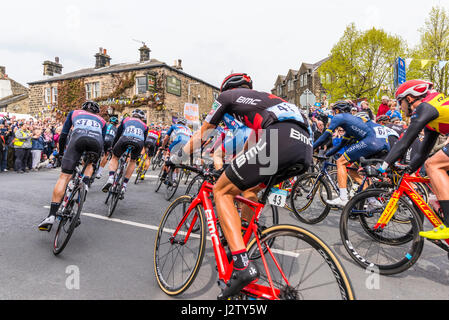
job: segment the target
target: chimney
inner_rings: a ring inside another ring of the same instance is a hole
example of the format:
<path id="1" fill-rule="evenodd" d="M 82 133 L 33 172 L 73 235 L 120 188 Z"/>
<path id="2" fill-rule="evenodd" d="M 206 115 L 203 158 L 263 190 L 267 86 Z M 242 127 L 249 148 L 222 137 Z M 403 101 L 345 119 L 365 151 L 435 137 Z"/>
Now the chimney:
<path id="1" fill-rule="evenodd" d="M 183 70 L 182 65 L 182 60 L 180 59 L 178 59 L 178 62 L 177 69 L 182 70 Z"/>
<path id="2" fill-rule="evenodd" d="M 0 75 L 5 75 L 6 71 L 6 70 L 5 66 L 0 66 Z"/>
<path id="3" fill-rule="evenodd" d="M 95 55 L 96 61 L 95 68 L 101 68 L 110 66 L 110 63 L 111 59 L 109 55 L 107 55 L 107 50 L 100 47 L 99 50 L 100 51 L 96 54 Z"/>
<path id="4" fill-rule="evenodd" d="M 45 76 L 51 77 L 55 75 L 56 74 L 62 74 L 62 71 L 63 67 L 60 63 L 59 57 L 55 57 L 55 61 L 49 61 L 47 60 L 43 62 L 44 67 L 43 74 Z"/>
<path id="5" fill-rule="evenodd" d="M 150 54 L 151 50 L 145 45 L 147 44 L 143 44 L 143 45 L 140 49 L 139 47 L 140 55 L 140 62 L 145 62 L 150 60 Z"/>

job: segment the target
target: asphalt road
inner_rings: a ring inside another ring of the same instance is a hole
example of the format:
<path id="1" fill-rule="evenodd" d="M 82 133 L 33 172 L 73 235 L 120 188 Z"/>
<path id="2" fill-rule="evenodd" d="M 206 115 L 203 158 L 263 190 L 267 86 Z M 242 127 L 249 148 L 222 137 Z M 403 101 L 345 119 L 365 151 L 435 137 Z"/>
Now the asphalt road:
<path id="1" fill-rule="evenodd" d="M 82 224 L 75 232 L 67 247 L 60 256 L 53 256 L 52 249 L 54 230 L 50 233 L 38 231 L 37 225 L 48 213 L 52 190 L 59 174 L 59 170 L 49 170 L 35 173 L 19 174 L 7 172 L 0 175 L 0 299 L 148 299 L 152 300 L 171 299 L 215 299 L 219 292 L 213 254 L 210 243 L 198 277 L 186 293 L 176 298 L 167 297 L 157 285 L 153 269 L 153 249 L 156 231 L 163 213 L 169 204 L 160 193 L 154 193 L 155 172 L 149 172 L 146 181 L 138 185 L 130 184 L 124 200 L 120 202 L 112 219 L 106 218 L 105 194 L 99 191 L 106 178 L 95 182 L 88 195 L 87 201 L 83 209 Z M 288 211 L 281 209 L 279 222 L 299 225 L 315 233 L 334 249 L 350 276 L 357 298 L 365 300 L 415 299 L 434 300 L 447 299 L 449 295 L 449 262 L 446 253 L 427 242 L 421 257 L 413 267 L 403 273 L 393 276 L 380 276 L 374 287 L 369 279 L 371 275 L 354 263 L 342 246 L 338 228 L 339 212 L 333 210 L 325 220 L 316 226 L 309 226 L 299 223 Z M 185 186 L 178 193 L 184 193 Z"/>

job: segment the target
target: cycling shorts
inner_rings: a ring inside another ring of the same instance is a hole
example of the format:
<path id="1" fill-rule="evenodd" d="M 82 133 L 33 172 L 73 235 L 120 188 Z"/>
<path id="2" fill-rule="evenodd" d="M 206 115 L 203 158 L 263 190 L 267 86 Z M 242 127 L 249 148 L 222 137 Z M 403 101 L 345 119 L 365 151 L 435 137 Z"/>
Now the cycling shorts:
<path id="1" fill-rule="evenodd" d="M 173 154 L 177 153 L 183 146 L 188 143 L 190 139 L 188 136 L 182 135 L 178 135 L 170 145 L 169 148 L 170 153 Z"/>
<path id="2" fill-rule="evenodd" d="M 148 157 L 152 157 L 156 154 L 157 148 L 157 141 L 152 139 L 149 140 L 145 142 L 145 146 L 147 149 L 147 153 Z"/>
<path id="3" fill-rule="evenodd" d="M 120 158 L 126 151 L 129 146 L 134 147 L 131 153 L 131 159 L 136 161 L 139 157 L 144 146 L 144 142 L 142 140 L 126 136 L 121 136 L 113 148 L 113 154 L 118 158 Z"/>
<path id="4" fill-rule="evenodd" d="M 262 131 L 257 142 L 251 137 L 249 142 L 247 151 L 238 155 L 233 160 L 230 165 L 226 168 L 225 173 L 228 179 L 241 190 L 243 191 L 261 184 L 267 184 L 272 176 L 297 164 L 303 164 L 303 172 L 307 171 L 312 162 L 313 151 L 311 142 L 309 132 L 297 124 L 290 122 L 279 122 L 271 125 Z M 283 177 L 284 180 L 290 177 Z"/>
<path id="5" fill-rule="evenodd" d="M 345 157 L 347 161 L 351 163 L 358 162 L 362 157 L 369 158 L 383 151 L 389 151 L 390 149 L 389 144 L 387 140 L 382 138 L 378 138 L 374 136 L 369 135 L 357 143 L 349 146 L 343 156 Z"/>
<path id="6" fill-rule="evenodd" d="M 85 130 L 81 131 L 74 131 L 71 136 L 70 141 L 64 154 L 61 164 L 61 171 L 66 174 L 73 174 L 74 171 L 81 157 L 84 152 L 93 152 L 97 153 L 99 158 L 103 149 L 103 139 L 101 135 L 95 132 L 88 132 L 87 135 Z"/>
<path id="7" fill-rule="evenodd" d="M 107 153 L 113 146 L 114 139 L 112 138 L 113 139 L 107 138 L 105 138 L 104 143 L 104 152 Z"/>

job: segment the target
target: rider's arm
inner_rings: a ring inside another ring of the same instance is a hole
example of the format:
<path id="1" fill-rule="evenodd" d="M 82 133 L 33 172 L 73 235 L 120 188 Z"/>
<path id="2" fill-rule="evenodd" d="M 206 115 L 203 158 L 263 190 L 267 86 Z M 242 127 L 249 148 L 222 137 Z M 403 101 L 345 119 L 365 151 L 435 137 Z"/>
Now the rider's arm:
<path id="1" fill-rule="evenodd" d="M 437 109 L 427 103 L 421 103 L 416 109 L 416 110 L 411 117 L 410 125 L 404 135 L 394 146 L 388 154 L 383 164 L 382 165 L 382 169 L 385 170 L 392 164 L 403 156 L 407 151 L 413 142 L 418 136 L 428 123 L 435 119 L 439 116 Z"/>
<path id="2" fill-rule="evenodd" d="M 122 120 L 122 121 L 119 127 L 118 127 L 116 135 L 114 139 L 113 146 L 116 144 L 122 134 L 124 130 L 124 126 L 123 124 L 124 120 Z"/>
<path id="3" fill-rule="evenodd" d="M 344 136 L 343 137 L 341 141 L 338 145 L 335 146 L 326 153 L 326 157 L 330 157 L 332 156 L 340 150 L 349 144 L 351 140 L 351 138 Z"/>
<path id="4" fill-rule="evenodd" d="M 420 167 L 424 164 L 425 160 L 427 159 L 439 136 L 439 132 L 432 131 L 426 128 L 424 131 L 425 133 L 423 141 L 419 143 L 417 152 L 413 154 L 409 165 L 411 170 L 409 171 L 414 172 Z"/>
<path id="5" fill-rule="evenodd" d="M 222 147 L 218 147 L 215 151 L 213 155 L 213 161 L 215 169 L 218 170 L 222 169 L 224 164 L 224 159 L 225 153 Z"/>
<path id="6" fill-rule="evenodd" d="M 72 116 L 74 111 L 71 111 L 68 115 L 62 129 L 59 139 L 59 152 L 60 154 L 64 154 L 66 144 L 68 135 L 73 124 L 72 121 Z"/>
<path id="7" fill-rule="evenodd" d="M 211 124 L 205 121 L 201 127 L 200 130 L 196 131 L 187 144 L 183 147 L 183 152 L 188 155 L 192 154 L 196 149 L 200 149 L 202 145 L 210 136 L 214 131 L 217 125 Z"/>

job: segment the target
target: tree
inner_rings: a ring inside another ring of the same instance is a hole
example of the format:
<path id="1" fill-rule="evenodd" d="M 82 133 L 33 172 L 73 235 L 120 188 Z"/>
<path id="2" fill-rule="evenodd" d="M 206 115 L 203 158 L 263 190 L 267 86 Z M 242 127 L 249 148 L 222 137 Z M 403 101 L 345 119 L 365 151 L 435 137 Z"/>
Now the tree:
<path id="1" fill-rule="evenodd" d="M 369 30 L 363 31 L 358 30 L 353 22 L 346 29 L 343 35 L 331 51 L 331 59 L 326 62 L 320 69 L 320 73 L 323 79 L 331 79 L 323 84 L 324 88 L 332 95 L 333 100 L 348 99 L 355 99 L 367 98 L 369 102 L 377 100 L 380 89 L 389 88 L 393 85 L 393 73 L 392 69 L 396 58 L 404 54 L 406 47 L 403 40 L 399 36 L 391 35 L 380 29 L 373 28 Z"/>
<path id="2" fill-rule="evenodd" d="M 429 80 L 434 83 L 437 91 L 448 94 L 449 88 L 449 64 L 440 64 L 440 61 L 449 61 L 449 13 L 442 8 L 437 6 L 432 8 L 428 18 L 425 22 L 425 26 L 419 30 L 421 34 L 420 43 L 410 53 L 409 58 L 413 59 L 408 71 L 408 79 L 416 78 Z"/>

